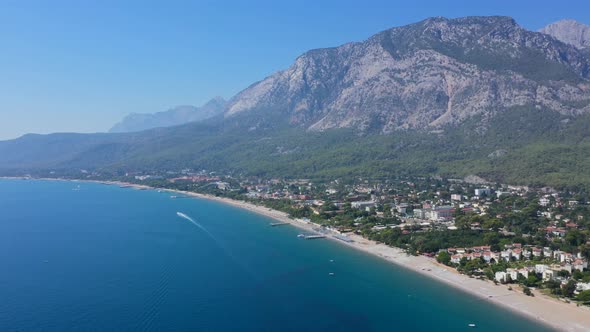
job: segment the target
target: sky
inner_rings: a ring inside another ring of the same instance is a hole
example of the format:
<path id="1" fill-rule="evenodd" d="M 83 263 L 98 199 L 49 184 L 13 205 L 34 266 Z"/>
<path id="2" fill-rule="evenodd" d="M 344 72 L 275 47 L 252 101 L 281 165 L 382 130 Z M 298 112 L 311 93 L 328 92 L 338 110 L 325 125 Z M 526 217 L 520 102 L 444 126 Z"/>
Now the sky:
<path id="1" fill-rule="evenodd" d="M 353 41 L 361 41 L 382 30 L 419 21 L 432 16 L 457 17 L 473 15 L 504 15 L 514 17 L 519 24 L 531 30 L 537 30 L 550 23 L 565 18 L 571 18 L 590 25 L 590 1 L 500 0 L 489 1 L 397 0 L 233 1 L 129 1 L 0 0 L 0 140 L 16 138 L 26 133 L 77 132 L 104 132 L 129 113 L 155 113 L 179 105 L 201 105 L 216 95 L 229 98 L 246 87 L 278 70 L 287 68 L 297 56 L 310 49 L 336 46 Z"/>

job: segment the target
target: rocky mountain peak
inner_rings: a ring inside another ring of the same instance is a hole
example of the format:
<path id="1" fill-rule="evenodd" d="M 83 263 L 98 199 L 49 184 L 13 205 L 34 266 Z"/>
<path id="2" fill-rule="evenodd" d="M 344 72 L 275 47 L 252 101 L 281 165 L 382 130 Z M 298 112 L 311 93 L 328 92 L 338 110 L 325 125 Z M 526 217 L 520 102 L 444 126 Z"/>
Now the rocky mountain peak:
<path id="1" fill-rule="evenodd" d="M 581 23 L 571 19 L 564 19 L 548 25 L 539 31 L 546 34 L 547 34 L 563 42 L 580 49 L 585 49 L 590 47 L 590 26 Z"/>
<path id="2" fill-rule="evenodd" d="M 461 123 L 478 115 L 485 127 L 485 120 L 514 108 L 547 109 L 563 114 L 574 115 L 590 111 L 590 61 L 582 52 L 545 34 L 526 30 L 509 17 L 493 16 L 450 19 L 439 17 L 430 18 L 417 23 L 385 30 L 364 41 L 345 44 L 338 47 L 312 50 L 298 57 L 292 66 L 248 87 L 229 101 L 225 114 L 226 118 L 241 114 L 248 114 L 250 119 L 257 117 L 262 122 L 268 114 L 280 114 L 292 125 L 315 130 L 325 130 L 333 128 L 352 128 L 362 132 L 373 131 L 384 133 L 408 129 L 431 130 Z"/>

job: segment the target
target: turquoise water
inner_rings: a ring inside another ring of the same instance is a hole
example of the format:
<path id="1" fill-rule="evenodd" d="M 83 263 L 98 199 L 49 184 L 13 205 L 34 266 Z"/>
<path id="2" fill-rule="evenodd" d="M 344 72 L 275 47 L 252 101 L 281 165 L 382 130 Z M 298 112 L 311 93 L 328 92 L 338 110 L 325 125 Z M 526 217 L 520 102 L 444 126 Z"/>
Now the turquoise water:
<path id="1" fill-rule="evenodd" d="M 298 230 L 290 226 L 270 227 L 268 218 L 214 202 L 187 198 L 171 199 L 170 194 L 89 183 L 79 183 L 44 181 L 0 180 L 0 331 L 289 331 L 469 331 L 468 323 L 477 323 L 476 331 L 543 331 L 547 329 L 488 303 L 376 258 L 328 240 L 302 240 L 297 238 Z M 180 211 L 196 221 L 203 229 L 178 216 Z"/>

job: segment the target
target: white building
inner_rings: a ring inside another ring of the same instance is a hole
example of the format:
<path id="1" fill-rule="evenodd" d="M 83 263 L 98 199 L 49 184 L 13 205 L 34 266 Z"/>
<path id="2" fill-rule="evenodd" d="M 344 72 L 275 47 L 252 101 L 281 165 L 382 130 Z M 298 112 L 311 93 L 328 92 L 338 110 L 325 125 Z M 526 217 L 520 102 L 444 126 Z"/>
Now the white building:
<path id="1" fill-rule="evenodd" d="M 373 201 L 356 201 L 358 202 L 353 202 L 351 203 L 351 207 L 357 209 L 369 209 L 376 206 L 376 203 Z"/>
<path id="2" fill-rule="evenodd" d="M 556 274 L 553 270 L 549 269 L 543 271 L 542 276 L 542 280 L 545 281 L 552 280 L 555 278 Z"/>
<path id="3" fill-rule="evenodd" d="M 426 219 L 426 215 L 425 217 L 426 211 L 423 209 L 415 209 L 414 208 L 413 213 L 414 218 L 422 219 Z"/>
<path id="4" fill-rule="evenodd" d="M 495 280 L 499 282 L 504 283 L 508 281 L 507 279 L 508 275 L 506 272 L 496 272 L 494 278 Z"/>
<path id="5" fill-rule="evenodd" d="M 535 267 L 535 272 L 538 274 L 543 274 L 544 272 L 545 271 L 549 269 L 549 266 L 542 264 L 536 264 Z"/>
<path id="6" fill-rule="evenodd" d="M 549 205 L 550 203 L 550 202 L 549 198 L 545 197 L 542 197 L 539 201 L 539 205 L 545 207 Z"/>

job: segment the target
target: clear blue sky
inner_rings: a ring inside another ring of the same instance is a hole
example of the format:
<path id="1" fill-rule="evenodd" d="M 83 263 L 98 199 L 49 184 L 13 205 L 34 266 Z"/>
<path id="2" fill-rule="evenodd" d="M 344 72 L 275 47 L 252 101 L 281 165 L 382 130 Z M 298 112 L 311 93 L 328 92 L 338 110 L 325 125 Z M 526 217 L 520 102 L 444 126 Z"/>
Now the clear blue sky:
<path id="1" fill-rule="evenodd" d="M 360 1 L 333 0 L 327 1 L 147 1 L 58 1 L 0 0 L 0 139 L 13 138 L 29 132 L 41 133 L 71 131 L 80 132 L 105 131 L 129 112 L 152 113 L 183 104 L 199 105 L 218 95 L 228 98 L 245 87 L 277 70 L 285 68 L 299 55 L 309 49 L 339 45 L 351 41 L 360 41 L 381 30 L 418 21 L 431 16 L 457 17 L 471 15 L 506 15 L 514 17 L 524 27 L 535 30 L 561 18 L 573 18 L 590 25 L 590 1 L 499 0 L 483 1 L 406 0 Z"/>

